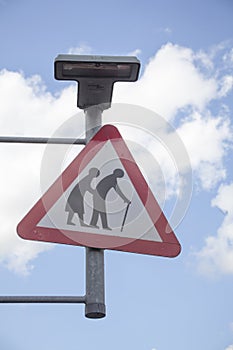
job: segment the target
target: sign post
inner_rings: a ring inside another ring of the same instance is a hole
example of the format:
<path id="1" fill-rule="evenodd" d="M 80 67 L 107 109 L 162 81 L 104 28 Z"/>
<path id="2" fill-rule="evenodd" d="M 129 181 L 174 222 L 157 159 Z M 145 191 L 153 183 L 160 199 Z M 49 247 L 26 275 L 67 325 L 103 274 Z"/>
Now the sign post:
<path id="1" fill-rule="evenodd" d="M 86 295 L 85 316 L 88 318 L 100 318 L 105 317 L 106 312 L 105 303 L 105 292 L 104 269 L 104 250 L 100 249 L 86 247 Z M 86 139 L 88 143 L 92 138 L 101 127 L 102 120 L 102 112 L 101 105 L 89 107 L 85 110 L 86 124 Z"/>
<path id="2" fill-rule="evenodd" d="M 102 113 L 104 109 L 110 108 L 114 83 L 118 81 L 136 81 L 139 73 L 140 63 L 136 57 L 122 57 L 100 56 L 70 55 L 59 55 L 55 60 L 55 78 L 59 80 L 73 80 L 78 82 L 79 86 L 77 104 L 79 108 L 84 109 L 86 116 L 86 139 L 87 144 L 100 128 L 101 124 Z M 105 316 L 104 289 L 104 251 L 96 248 L 86 248 L 86 304 L 85 315 L 89 318 L 100 318 Z"/>

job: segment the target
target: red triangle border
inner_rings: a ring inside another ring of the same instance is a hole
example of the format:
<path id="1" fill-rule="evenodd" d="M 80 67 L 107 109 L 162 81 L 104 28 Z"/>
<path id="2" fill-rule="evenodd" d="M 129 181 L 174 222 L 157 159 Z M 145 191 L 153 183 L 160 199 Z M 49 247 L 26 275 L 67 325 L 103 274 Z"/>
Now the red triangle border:
<path id="1" fill-rule="evenodd" d="M 125 142 L 116 127 L 112 125 L 104 125 L 63 172 L 48 190 L 37 202 L 33 207 L 17 226 L 17 232 L 20 237 L 24 239 L 82 246 L 87 246 L 95 248 L 107 249 L 144 254 L 172 257 L 177 256 L 181 250 L 181 246 L 177 239 L 166 218 L 144 178 Z M 109 140 L 110 140 L 132 183 L 153 222 L 155 212 L 158 218 L 155 223 L 155 227 L 163 241 L 161 242 L 138 239 L 133 240 L 128 238 L 108 236 L 103 234 L 95 234 L 83 232 L 75 232 L 75 241 L 68 237 L 73 231 L 66 231 L 53 228 L 39 227 L 37 225 L 46 214 L 48 210 L 52 207 L 81 172 Z M 86 244 L 84 245 L 76 241 L 79 237 L 81 242 L 85 239 Z"/>

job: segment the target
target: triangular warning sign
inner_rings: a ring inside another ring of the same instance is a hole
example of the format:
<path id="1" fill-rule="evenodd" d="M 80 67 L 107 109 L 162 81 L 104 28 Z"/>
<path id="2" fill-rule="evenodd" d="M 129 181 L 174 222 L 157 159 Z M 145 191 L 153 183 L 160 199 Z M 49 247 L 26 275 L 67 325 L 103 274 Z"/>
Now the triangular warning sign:
<path id="1" fill-rule="evenodd" d="M 18 225 L 17 230 L 19 236 L 25 239 L 99 248 L 162 256 L 175 257 L 180 253 L 180 245 L 137 165 L 117 128 L 111 125 L 105 125 L 97 133 L 29 212 Z"/>

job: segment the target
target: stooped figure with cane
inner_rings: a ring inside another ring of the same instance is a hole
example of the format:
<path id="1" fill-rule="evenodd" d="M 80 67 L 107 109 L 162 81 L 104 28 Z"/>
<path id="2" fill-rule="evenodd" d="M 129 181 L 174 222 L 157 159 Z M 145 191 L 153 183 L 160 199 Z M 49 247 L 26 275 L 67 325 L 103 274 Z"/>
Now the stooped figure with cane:
<path id="1" fill-rule="evenodd" d="M 116 193 L 120 196 L 125 203 L 127 203 L 127 210 L 123 220 L 123 225 L 122 223 L 121 232 L 123 228 L 130 203 L 131 203 L 129 199 L 124 195 L 119 186 L 117 180 L 118 178 L 122 178 L 124 175 L 124 171 L 121 169 L 114 169 L 113 173 L 103 178 L 97 185 L 94 193 L 93 194 L 93 211 L 90 226 L 98 229 L 97 223 L 100 216 L 103 229 L 108 230 L 112 230 L 108 225 L 107 215 L 106 208 L 106 198 L 110 190 L 114 189 Z"/>

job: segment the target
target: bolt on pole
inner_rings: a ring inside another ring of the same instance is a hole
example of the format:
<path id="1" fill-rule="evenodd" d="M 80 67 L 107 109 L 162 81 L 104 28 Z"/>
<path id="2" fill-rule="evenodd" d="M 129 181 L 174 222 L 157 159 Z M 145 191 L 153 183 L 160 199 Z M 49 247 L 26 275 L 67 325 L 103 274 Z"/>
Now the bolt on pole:
<path id="1" fill-rule="evenodd" d="M 85 316 L 88 318 L 101 318 L 105 317 L 106 313 L 105 300 L 105 292 L 104 269 L 104 250 L 100 249 L 86 247 L 86 287 Z M 92 106 L 85 110 L 86 118 L 86 138 L 87 142 L 92 138 L 101 127 L 102 117 L 102 109 L 100 104 L 96 106 Z"/>

